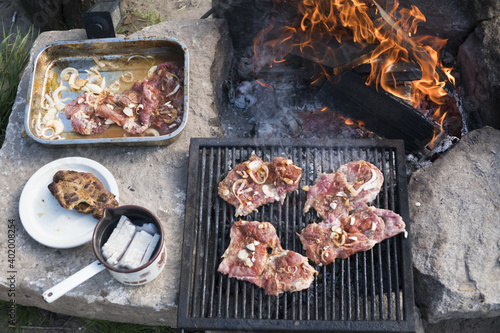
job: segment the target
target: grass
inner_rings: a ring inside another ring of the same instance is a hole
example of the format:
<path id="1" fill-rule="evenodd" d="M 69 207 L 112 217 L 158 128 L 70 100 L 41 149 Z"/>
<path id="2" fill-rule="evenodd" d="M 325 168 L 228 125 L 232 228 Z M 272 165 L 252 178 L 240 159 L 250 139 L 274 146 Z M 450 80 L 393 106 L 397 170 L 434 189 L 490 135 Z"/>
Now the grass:
<path id="1" fill-rule="evenodd" d="M 130 11 L 124 11 L 122 15 L 124 18 L 120 27 L 118 27 L 117 32 L 119 34 L 129 34 L 140 30 L 147 26 L 149 26 L 161 23 L 165 19 L 161 17 L 161 14 L 156 10 L 149 10 L 146 12 L 142 12 L 134 9 Z"/>
<path id="2" fill-rule="evenodd" d="M 30 28 L 29 32 L 23 36 L 18 28 L 14 33 L 12 24 L 8 29 L 2 22 L 2 40 L 0 44 L 0 134 L 0 147 L 3 143 L 5 138 L 5 134 L 9 119 L 16 96 L 19 82 L 22 74 L 29 60 L 29 54 L 33 41 L 33 30 Z"/>
<path id="3" fill-rule="evenodd" d="M 137 324 L 121 323 L 92 319 L 81 318 L 57 314 L 34 307 L 29 307 L 16 305 L 15 310 L 15 325 L 10 324 L 10 319 L 11 308 L 9 303 L 5 301 L 0 301 L 0 332 L 18 333 L 33 332 L 63 332 L 68 333 L 72 332 L 93 333 L 173 333 L 176 331 L 168 327 L 158 326 L 150 326 Z"/>

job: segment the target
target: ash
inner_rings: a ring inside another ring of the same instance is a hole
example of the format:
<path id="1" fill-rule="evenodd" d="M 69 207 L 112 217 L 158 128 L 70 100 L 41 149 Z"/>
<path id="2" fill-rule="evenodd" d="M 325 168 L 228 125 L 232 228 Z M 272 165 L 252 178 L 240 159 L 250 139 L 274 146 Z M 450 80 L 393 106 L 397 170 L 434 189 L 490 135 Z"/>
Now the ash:
<path id="1" fill-rule="evenodd" d="M 345 138 L 359 138 L 376 137 L 373 133 L 368 132 L 356 125 L 348 125 L 335 111 L 325 108 L 315 97 L 322 84 L 310 85 L 318 71 L 314 72 L 309 68 L 295 64 L 279 64 L 275 67 L 253 72 L 253 50 L 250 46 L 246 51 L 236 51 L 228 80 L 226 84 L 227 98 L 224 109 L 220 112 L 221 125 L 225 137 L 268 138 L 324 138 L 328 137 Z"/>

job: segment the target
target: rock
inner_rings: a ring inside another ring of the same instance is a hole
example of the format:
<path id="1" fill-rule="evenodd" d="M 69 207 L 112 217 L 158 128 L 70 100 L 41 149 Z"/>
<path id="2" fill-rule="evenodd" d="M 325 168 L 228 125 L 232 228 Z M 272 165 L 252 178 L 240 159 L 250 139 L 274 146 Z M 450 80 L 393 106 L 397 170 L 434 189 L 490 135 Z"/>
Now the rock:
<path id="1" fill-rule="evenodd" d="M 10 119 L 4 144 L 0 152 L 0 201 L 0 215 L 4 218 L 0 230 L 0 250 L 5 254 L 0 277 L 0 299 L 74 316 L 143 324 L 176 326 L 181 255 L 190 137 L 222 137 L 218 118 L 216 97 L 232 56 L 231 44 L 227 36 L 227 28 L 224 20 L 207 19 L 203 20 L 169 21 L 145 29 L 131 36 L 171 36 L 185 43 L 189 53 L 189 115 L 187 125 L 177 140 L 168 146 L 124 146 L 51 148 L 37 143 L 29 137 L 22 135 L 26 99 L 32 67 L 27 68 L 21 80 L 16 101 Z M 96 260 L 90 242 L 72 249 L 56 249 L 43 246 L 31 238 L 22 226 L 18 211 L 20 194 L 31 175 L 44 165 L 54 160 L 69 156 L 78 156 L 90 158 L 104 165 L 112 173 L 118 184 L 120 204 L 135 204 L 143 206 L 152 211 L 163 224 L 168 254 L 165 270 L 153 281 L 141 287 L 128 287 L 118 282 L 105 270 L 48 305 L 42 298 L 43 292 Z M 42 33 L 36 41 L 31 53 L 32 57 L 47 43 L 63 40 L 81 40 L 87 38 L 84 29 L 71 31 Z M 12 267 L 7 267 L 7 224 L 9 220 L 15 227 L 15 260 Z M 7 293 L 12 284 L 7 279 L 6 271 L 13 271 L 15 276 L 15 295 Z"/>
<path id="2" fill-rule="evenodd" d="M 82 14 L 90 9 L 99 0 L 82 0 L 78 1 L 56 0 L 21 0 L 22 5 L 29 14 L 33 23 L 42 31 L 83 28 L 83 23 Z"/>
<path id="3" fill-rule="evenodd" d="M 439 37 L 447 40 L 446 49 L 450 49 L 456 52 L 460 46 L 479 23 L 500 16 L 500 3 L 496 0 L 473 1 L 463 0 L 445 0 L 425 1 L 399 0 L 399 8 L 406 8 L 410 9 L 412 5 L 416 5 L 425 17 L 425 22 L 420 22 L 418 26 L 417 35 L 427 35 Z"/>
<path id="4" fill-rule="evenodd" d="M 477 333 L 498 333 L 500 325 L 500 317 L 494 317 L 490 318 L 459 319 L 443 320 L 434 324 L 424 323 L 422 332 L 429 333 L 454 333 L 458 332 Z"/>
<path id="5" fill-rule="evenodd" d="M 258 32 L 269 24 L 273 11 L 273 1 L 263 0 L 252 1 L 242 0 L 213 0 L 214 17 L 225 19 L 228 23 L 228 29 L 233 41 L 233 46 L 235 50 L 240 50 L 253 45 L 253 39 Z"/>
<path id="6" fill-rule="evenodd" d="M 484 125 L 488 125 L 500 129 L 500 114 L 498 111 L 500 108 L 500 37 L 498 34 L 500 27 L 500 16 L 495 19 L 481 23 L 460 47 L 458 54 L 458 61 L 461 69 L 462 81 L 466 91 L 467 98 L 480 116 Z"/>
<path id="7" fill-rule="evenodd" d="M 471 10 L 472 2 L 465 0 L 451 0 L 423 1 L 416 2 L 409 0 L 401 0 L 399 3 L 399 8 L 406 8 L 410 9 L 412 5 L 417 6 L 425 17 L 425 22 L 420 22 L 418 25 L 417 35 L 427 35 L 447 39 L 447 48 L 457 50 L 459 45 L 463 42 L 474 28 L 477 23 L 474 11 Z"/>
<path id="8" fill-rule="evenodd" d="M 489 127 L 485 127 L 466 134 L 457 145 L 433 163 L 419 170 L 413 174 L 409 183 L 410 229 L 414 266 L 416 303 L 422 312 L 423 317 L 431 324 L 445 319 L 466 318 L 482 318 L 500 316 L 500 229 L 497 224 L 500 219 L 500 188 L 497 181 L 500 175 L 500 131 Z"/>

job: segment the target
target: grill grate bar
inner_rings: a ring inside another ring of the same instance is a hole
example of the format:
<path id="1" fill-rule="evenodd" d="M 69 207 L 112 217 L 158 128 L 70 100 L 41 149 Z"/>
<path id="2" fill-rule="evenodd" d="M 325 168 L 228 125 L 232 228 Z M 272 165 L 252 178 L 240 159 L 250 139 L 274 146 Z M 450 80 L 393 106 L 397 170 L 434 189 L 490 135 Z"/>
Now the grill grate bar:
<path id="1" fill-rule="evenodd" d="M 200 219 L 203 219 L 202 211 L 203 203 L 203 198 L 201 195 L 199 201 L 198 206 L 199 208 L 198 213 L 200 217 Z M 195 257 L 195 272 L 198 271 L 199 262 L 201 259 L 196 256 Z M 202 178 L 200 184 L 200 192 L 203 193 L 204 174 L 202 171 Z M 199 275 L 195 273 L 194 278 L 194 283 L 195 285 L 199 285 L 198 278 L 199 280 Z M 194 289 L 194 294 L 193 295 L 194 299 L 198 299 L 198 295 L 199 291 L 198 289 Z M 202 224 L 199 224 L 197 234 L 200 238 L 202 228 Z M 201 164 L 201 171 L 205 170 L 205 165 L 204 160 L 202 157 Z M 193 318 L 198 316 L 195 312 L 196 308 L 194 306 L 192 309 L 192 314 Z M 198 239 L 197 243 L 199 244 L 200 242 L 199 238 Z M 200 316 L 202 315 L 201 313 Z"/>
<path id="2" fill-rule="evenodd" d="M 404 169 L 404 148 L 400 142 L 388 140 L 379 143 L 364 140 L 317 142 L 303 142 L 292 140 L 277 143 L 226 139 L 192 139 L 190 153 L 188 187 L 183 255 L 179 304 L 178 327 L 189 329 L 292 331 L 317 331 L 328 330 L 351 331 L 393 331 L 414 332 L 413 311 L 413 289 L 409 243 L 400 235 L 379 244 L 365 252 L 357 253 L 346 259 L 324 267 L 316 267 L 319 273 L 309 289 L 294 293 L 286 293 L 277 297 L 265 295 L 264 291 L 250 283 L 228 278 L 217 272 L 220 258 L 229 244 L 229 234 L 232 224 L 239 219 L 234 217 L 235 208 L 220 198 L 217 193 L 218 184 L 235 165 L 248 159 L 253 152 L 268 162 L 276 156 L 286 156 L 303 169 L 303 177 L 298 191 L 289 194 L 283 203 L 267 204 L 243 219 L 269 221 L 275 226 L 283 248 L 303 254 L 302 244 L 296 235 L 309 223 L 318 222 L 314 212 L 301 213 L 308 193 L 300 189 L 303 185 L 312 185 L 319 174 L 334 171 L 342 164 L 352 160 L 364 159 L 378 166 L 384 175 L 384 185 L 373 205 L 395 211 L 408 220 L 406 187 Z"/>

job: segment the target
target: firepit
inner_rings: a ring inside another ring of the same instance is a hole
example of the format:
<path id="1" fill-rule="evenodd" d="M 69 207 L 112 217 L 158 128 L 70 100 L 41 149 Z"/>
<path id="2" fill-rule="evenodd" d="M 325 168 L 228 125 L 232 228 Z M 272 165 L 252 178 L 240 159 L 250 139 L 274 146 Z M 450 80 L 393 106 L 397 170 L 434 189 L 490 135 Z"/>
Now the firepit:
<path id="1" fill-rule="evenodd" d="M 415 154 L 424 159 L 429 159 L 456 143 L 468 129 L 462 115 L 463 111 L 456 90 L 452 68 L 443 65 L 440 55 L 446 40 L 432 36 L 415 34 L 418 24 L 425 19 L 418 8 L 398 7 L 398 2 L 371 1 L 362 2 L 298 1 L 259 1 L 246 5 L 238 1 L 214 1 L 218 15 L 228 20 L 235 48 L 235 55 L 227 87 L 228 93 L 224 118 L 235 119 L 226 129 L 225 136 L 269 137 L 273 136 L 307 138 L 314 137 L 383 138 L 404 140 L 407 153 Z"/>

